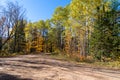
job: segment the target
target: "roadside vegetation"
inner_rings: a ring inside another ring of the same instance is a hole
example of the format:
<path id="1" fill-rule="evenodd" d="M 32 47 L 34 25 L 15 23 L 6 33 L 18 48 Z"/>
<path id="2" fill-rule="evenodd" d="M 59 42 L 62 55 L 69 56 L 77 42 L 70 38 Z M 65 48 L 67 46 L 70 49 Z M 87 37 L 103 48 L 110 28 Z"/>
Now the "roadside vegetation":
<path id="1" fill-rule="evenodd" d="M 50 56 L 55 58 L 58 59 L 72 61 L 82 63 L 88 63 L 92 65 L 105 66 L 111 68 L 119 68 L 120 70 L 120 10 L 118 7 L 120 4 L 117 0 L 93 0 L 91 4 L 91 0 L 72 0 L 71 3 L 63 7 L 60 6 L 56 8 L 53 15 L 51 19 L 47 20 L 40 20 L 36 22 L 28 22 L 25 17 L 25 9 L 22 7 L 17 3 L 9 2 L 6 5 L 8 6 L 2 6 L 0 9 L 0 57 L 6 57 L 19 55 L 21 54 L 48 53 L 52 54 Z"/>

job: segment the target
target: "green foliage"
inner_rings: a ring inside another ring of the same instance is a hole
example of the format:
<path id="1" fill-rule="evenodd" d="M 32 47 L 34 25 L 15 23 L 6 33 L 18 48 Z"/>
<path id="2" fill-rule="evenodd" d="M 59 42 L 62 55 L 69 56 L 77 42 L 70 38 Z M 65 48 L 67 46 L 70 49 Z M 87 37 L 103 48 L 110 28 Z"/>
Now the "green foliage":
<path id="1" fill-rule="evenodd" d="M 26 25 L 26 21 L 22 20 L 19 20 L 18 23 L 19 24 L 15 27 L 17 27 L 14 34 L 15 34 L 14 38 L 10 40 L 8 46 L 9 44 L 9 49 L 7 50 L 12 51 L 14 52 L 12 53 L 19 52 L 26 51 L 24 50 L 26 46 L 25 44 L 26 44 L 25 38 L 25 34 L 24 29 Z"/>
<path id="2" fill-rule="evenodd" d="M 66 7 L 62 8 L 64 7 L 57 7 L 55 11 L 51 20 L 53 25 L 53 28 L 50 29 L 54 30 L 52 32 L 54 33 L 52 33 L 54 37 L 53 37 L 55 41 L 54 40 L 54 44 L 53 44 L 56 48 L 53 49 L 58 49 L 62 51 L 64 47 L 64 39 L 65 33 L 64 35 L 65 28 L 67 24 L 67 21 L 69 17 L 69 8 L 67 5 Z"/>
<path id="3" fill-rule="evenodd" d="M 52 18 L 49 20 L 43 21 L 45 20 L 40 20 L 36 22 L 29 22 L 29 23 L 21 18 L 14 23 L 15 24 L 9 27 L 13 27 L 12 28 L 11 32 L 10 29 L 5 33 L 11 33 L 10 40 L 8 39 L 7 44 L 6 42 L 4 46 L 1 46 L 3 39 L 0 35 L 0 50 L 6 50 L 18 53 L 19 52 L 25 52 L 23 51 L 29 52 L 31 51 L 48 53 L 50 52 L 54 55 L 59 55 L 63 53 L 64 51 L 63 56 L 68 57 L 68 58 L 78 62 L 80 61 L 93 62 L 93 58 L 95 58 L 95 60 L 106 61 L 119 60 L 120 56 L 120 35 L 119 37 L 120 31 L 120 27 L 119 29 L 120 24 L 116 23 L 116 18 L 120 16 L 118 14 L 115 10 L 119 4 L 116 0 L 92 0 L 92 3 L 91 0 L 72 0 L 70 4 L 65 6 L 66 7 L 57 7 L 54 12 Z M 4 20 L 4 16 L 0 18 L 1 20 L 0 29 L 2 29 Z M 12 18 L 9 24 L 12 24 Z M 0 55 L 6 55 L 8 54 L 4 53 Z M 16 17 L 16 14 L 12 15 Z"/>
<path id="4" fill-rule="evenodd" d="M 7 51 L 3 50 L 0 52 L 0 56 L 1 58 L 8 57 L 14 57 L 15 56 L 19 54 L 17 53 L 11 53 Z"/>
<path id="5" fill-rule="evenodd" d="M 114 69 L 119 69 L 120 67 L 120 62 L 118 61 L 113 61 L 111 62 L 95 62 L 93 65 L 106 68 L 109 69 L 107 68 Z"/>
<path id="6" fill-rule="evenodd" d="M 117 16 L 116 17 L 116 12 L 114 11 L 109 11 L 111 12 L 106 12 L 102 15 L 98 17 L 100 17 L 100 19 L 98 19 L 96 23 L 94 28 L 94 32 L 92 33 L 91 44 L 91 52 L 95 58 L 99 59 L 97 60 L 103 60 L 104 62 L 104 58 L 110 58 L 115 59 L 119 58 L 120 54 L 120 52 L 118 51 L 120 43 L 119 44 L 120 38 L 118 35 L 120 33 L 119 24 L 118 25 L 115 21 L 117 20 L 115 20 Z"/>

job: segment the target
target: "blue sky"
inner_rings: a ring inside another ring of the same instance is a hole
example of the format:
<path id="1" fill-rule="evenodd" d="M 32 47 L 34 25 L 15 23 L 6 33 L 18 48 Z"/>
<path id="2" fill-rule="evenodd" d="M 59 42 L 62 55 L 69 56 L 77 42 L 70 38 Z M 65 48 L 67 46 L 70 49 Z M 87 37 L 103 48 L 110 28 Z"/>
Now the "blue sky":
<path id="1" fill-rule="evenodd" d="M 56 7 L 60 6 L 64 6 L 63 7 L 67 4 L 69 4 L 71 0 L 0 0 L 0 3 L 4 5 L 6 3 L 4 2 L 10 1 L 14 1 L 12 2 L 16 1 L 26 9 L 27 20 L 33 21 L 31 22 L 37 21 L 42 19 L 43 20 L 50 19 L 51 18 L 54 11 Z"/>

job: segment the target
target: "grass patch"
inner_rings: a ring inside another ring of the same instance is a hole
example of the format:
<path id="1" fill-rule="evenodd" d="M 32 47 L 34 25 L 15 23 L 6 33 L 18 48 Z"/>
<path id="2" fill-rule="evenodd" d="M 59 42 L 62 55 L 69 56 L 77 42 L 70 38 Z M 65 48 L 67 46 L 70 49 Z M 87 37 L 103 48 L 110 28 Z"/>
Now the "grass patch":
<path id="1" fill-rule="evenodd" d="M 120 69 L 120 61 L 113 61 L 109 62 L 111 61 L 107 62 L 97 62 L 90 58 L 88 58 L 84 60 L 81 61 L 80 58 L 76 57 L 72 57 L 62 54 L 51 55 L 53 54 L 49 55 L 51 58 L 58 59 L 63 61 L 67 61 L 72 62 L 79 64 L 85 64 L 87 66 L 96 67 L 94 68 L 99 68 L 112 69 Z"/>
<path id="2" fill-rule="evenodd" d="M 93 63 L 91 62 L 92 60 L 91 61 L 87 59 L 88 60 L 80 60 L 80 58 L 78 57 L 74 57 L 63 54 L 52 54 L 48 56 L 50 56 L 50 57 L 58 60 L 71 62 L 75 63 L 80 64 Z"/>
<path id="3" fill-rule="evenodd" d="M 71 60 L 67 55 L 59 54 L 50 54 L 52 55 L 48 55 L 52 58 L 62 60 L 67 61 L 71 61 Z"/>
<path id="4" fill-rule="evenodd" d="M 17 55 L 16 53 L 0 53 L 0 57 L 2 58 L 7 57 L 13 57 Z"/>
<path id="5" fill-rule="evenodd" d="M 15 53 L 10 53 L 6 51 L 1 51 L 0 54 L 0 58 L 9 57 L 14 57 L 20 55 L 24 55 L 24 53 L 23 52 Z"/>
<path id="6" fill-rule="evenodd" d="M 120 61 L 114 61 L 110 62 L 96 62 L 92 65 L 100 66 L 101 67 L 113 69 L 120 69 Z"/>

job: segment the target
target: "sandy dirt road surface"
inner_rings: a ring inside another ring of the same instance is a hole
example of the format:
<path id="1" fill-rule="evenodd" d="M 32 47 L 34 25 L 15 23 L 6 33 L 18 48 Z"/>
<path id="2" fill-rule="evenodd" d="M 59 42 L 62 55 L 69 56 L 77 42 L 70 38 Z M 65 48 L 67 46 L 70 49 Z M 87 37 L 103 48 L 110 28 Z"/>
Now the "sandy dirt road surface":
<path id="1" fill-rule="evenodd" d="M 80 65 L 66 61 L 63 61 L 51 58 L 47 56 L 37 55 L 24 55 L 10 58 L 0 58 L 0 80 L 120 80 L 120 72 L 118 69 L 117 71 L 113 70 L 100 69 L 100 68 L 91 67 Z"/>

